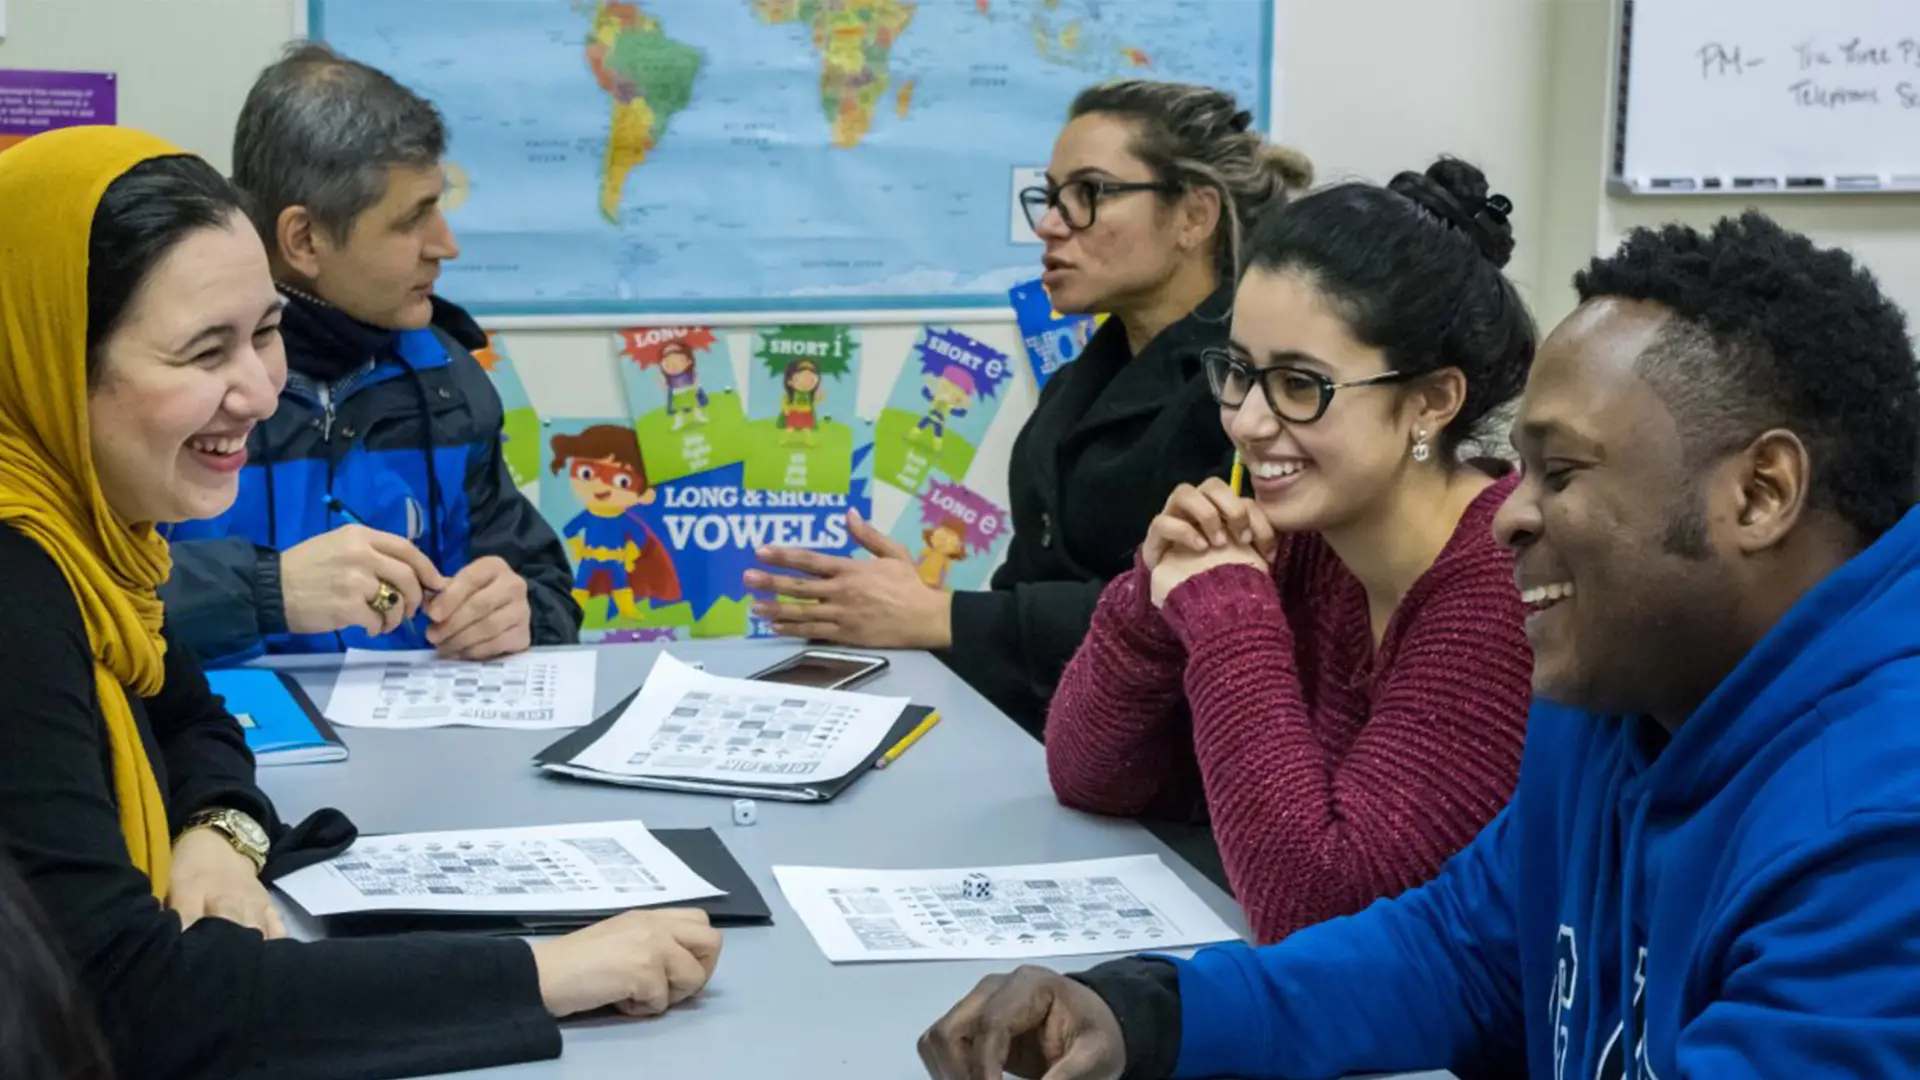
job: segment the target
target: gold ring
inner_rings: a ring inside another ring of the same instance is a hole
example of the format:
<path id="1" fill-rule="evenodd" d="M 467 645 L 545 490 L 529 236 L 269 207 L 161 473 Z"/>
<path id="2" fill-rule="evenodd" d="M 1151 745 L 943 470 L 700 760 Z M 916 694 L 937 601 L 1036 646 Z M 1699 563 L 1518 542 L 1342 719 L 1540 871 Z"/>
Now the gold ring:
<path id="1" fill-rule="evenodd" d="M 403 597 L 400 591 L 392 584 L 383 580 L 379 584 L 379 588 L 375 595 L 367 601 L 368 606 L 378 614 L 385 615 L 398 606 L 402 601 Z"/>

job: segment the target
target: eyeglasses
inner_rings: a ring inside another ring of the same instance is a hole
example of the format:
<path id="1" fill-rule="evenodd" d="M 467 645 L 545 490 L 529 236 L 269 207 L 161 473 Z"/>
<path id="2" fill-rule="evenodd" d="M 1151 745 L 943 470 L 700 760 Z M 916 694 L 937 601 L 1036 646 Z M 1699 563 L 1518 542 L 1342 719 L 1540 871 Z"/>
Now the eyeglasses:
<path id="1" fill-rule="evenodd" d="M 1114 196 L 1143 191 L 1171 192 L 1175 186 L 1161 182 L 1128 182 L 1076 179 L 1054 188 L 1037 186 L 1025 188 L 1018 195 L 1030 227 L 1037 231 L 1049 209 L 1058 209 L 1064 222 L 1070 230 L 1077 231 L 1090 227 L 1094 222 L 1098 205 L 1103 201 Z"/>
<path id="2" fill-rule="evenodd" d="M 1394 371 L 1338 382 L 1314 371 L 1283 365 L 1260 368 L 1225 351 L 1214 349 L 1201 353 L 1201 361 L 1215 400 L 1225 408 L 1238 408 L 1243 405 L 1254 384 L 1259 382 L 1267 403 L 1275 415 L 1295 424 L 1311 424 L 1323 416 L 1338 390 L 1402 382 L 1411 377 L 1407 372 Z"/>

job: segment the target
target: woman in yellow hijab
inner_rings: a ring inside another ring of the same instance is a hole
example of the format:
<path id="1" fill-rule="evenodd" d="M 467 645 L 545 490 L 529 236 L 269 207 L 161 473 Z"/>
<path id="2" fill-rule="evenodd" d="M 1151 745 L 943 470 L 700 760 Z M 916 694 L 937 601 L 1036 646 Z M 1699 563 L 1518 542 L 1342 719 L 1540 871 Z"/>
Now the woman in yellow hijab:
<path id="1" fill-rule="evenodd" d="M 118 128 L 74 128 L 38 136 L 0 153 L 0 734 L 0 842 L 46 914 L 96 1011 L 121 1076 L 405 1076 L 554 1056 L 561 1047 L 554 1017 L 616 1003 L 632 1012 L 660 1011 L 700 990 L 717 960 L 718 938 L 700 913 L 630 913 L 567 937 L 540 942 L 432 937 L 291 943 L 259 877 L 273 839 L 297 847 L 257 784 L 242 733 L 185 650 L 171 647 L 156 589 L 170 574 L 168 551 L 154 524 L 219 516 L 233 503 L 251 429 L 273 411 L 286 370 L 278 333 L 281 302 L 240 194 L 204 162 L 145 134 Z"/>

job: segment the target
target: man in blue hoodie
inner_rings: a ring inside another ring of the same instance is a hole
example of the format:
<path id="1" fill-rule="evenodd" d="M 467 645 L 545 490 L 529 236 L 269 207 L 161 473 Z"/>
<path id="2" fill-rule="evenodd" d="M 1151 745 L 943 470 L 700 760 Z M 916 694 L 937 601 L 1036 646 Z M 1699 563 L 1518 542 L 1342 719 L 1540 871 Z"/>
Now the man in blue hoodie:
<path id="1" fill-rule="evenodd" d="M 486 346 L 486 335 L 465 312 L 433 294 L 441 267 L 460 251 L 441 209 L 446 128 L 435 106 L 379 71 L 312 44 L 297 44 L 261 73 L 241 110 L 234 143 L 235 182 L 245 190 L 286 304 L 280 325 L 290 372 L 275 415 L 250 429 L 230 431 L 207 447 L 241 472 L 240 496 L 227 515 L 171 527 L 174 572 L 161 591 L 176 638 L 208 664 L 243 661 L 260 654 L 434 648 L 446 656 L 476 660 L 577 640 L 580 619 L 565 551 L 550 527 L 514 484 L 502 456 L 502 405 L 473 351 Z"/>
<path id="2" fill-rule="evenodd" d="M 1442 1067 L 1467 1076 L 1524 1070 L 1534 1080 L 1914 1076 L 1920 1064 L 1920 513 L 1909 513 L 1920 478 L 1920 386 L 1903 316 L 1846 253 L 1821 249 L 1752 212 L 1703 234 L 1681 226 L 1635 231 L 1616 254 L 1575 277 L 1582 303 L 1539 350 L 1514 433 L 1527 476 L 1495 525 L 1516 552 L 1538 694 L 1514 802 L 1429 885 L 1261 949 L 1214 947 L 1187 960 L 1134 957 L 1067 978 L 1034 967 L 985 981 L 920 1040 L 930 1074 L 947 1080 L 1017 1075 L 1062 1080 L 1220 1076 L 1299 1079 Z"/>

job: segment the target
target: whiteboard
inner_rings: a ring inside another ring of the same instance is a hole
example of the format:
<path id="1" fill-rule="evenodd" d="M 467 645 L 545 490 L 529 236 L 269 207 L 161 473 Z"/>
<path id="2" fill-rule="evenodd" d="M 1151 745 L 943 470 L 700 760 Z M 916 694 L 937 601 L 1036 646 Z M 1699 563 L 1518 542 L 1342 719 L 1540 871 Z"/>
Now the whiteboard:
<path id="1" fill-rule="evenodd" d="M 1787 191 L 1920 191 L 1920 0 L 1622 0 L 1614 162 L 1616 187 L 1651 193 Z"/>

